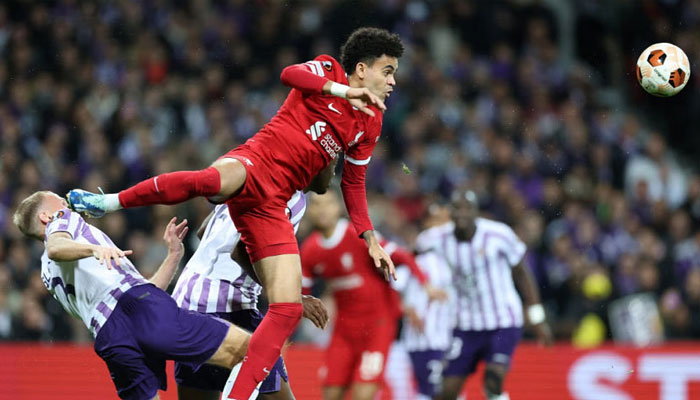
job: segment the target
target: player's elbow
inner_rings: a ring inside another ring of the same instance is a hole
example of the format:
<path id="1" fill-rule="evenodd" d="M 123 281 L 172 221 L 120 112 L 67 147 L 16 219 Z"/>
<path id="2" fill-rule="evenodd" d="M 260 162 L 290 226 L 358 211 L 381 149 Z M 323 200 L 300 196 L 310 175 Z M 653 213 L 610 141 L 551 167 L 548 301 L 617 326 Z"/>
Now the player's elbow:
<path id="1" fill-rule="evenodd" d="M 46 252 L 48 258 L 55 262 L 65 261 L 65 255 L 61 245 L 57 243 L 55 243 L 51 240 L 49 240 L 46 246 Z"/>
<path id="2" fill-rule="evenodd" d="M 295 66 L 288 66 L 283 69 L 280 75 L 280 80 L 282 84 L 286 86 L 291 87 L 291 83 L 293 72 L 293 67 Z"/>
<path id="3" fill-rule="evenodd" d="M 49 244 L 48 243 L 46 247 L 47 257 L 53 261 L 58 261 L 59 255 L 60 253 L 56 246 Z"/>

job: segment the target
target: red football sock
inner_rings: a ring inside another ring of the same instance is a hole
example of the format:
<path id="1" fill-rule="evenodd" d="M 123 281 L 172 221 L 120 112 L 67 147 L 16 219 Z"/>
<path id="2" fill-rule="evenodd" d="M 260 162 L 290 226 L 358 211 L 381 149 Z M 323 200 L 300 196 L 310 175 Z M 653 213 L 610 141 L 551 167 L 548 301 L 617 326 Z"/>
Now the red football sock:
<path id="1" fill-rule="evenodd" d="M 119 201 L 122 207 L 126 208 L 159 204 L 177 204 L 198 196 L 210 197 L 218 194 L 221 188 L 220 174 L 213 166 L 199 171 L 180 171 L 162 174 L 139 183 L 119 193 Z"/>
<path id="2" fill-rule="evenodd" d="M 261 323 L 253 333 L 249 343 L 248 349 L 238 376 L 228 397 L 230 399 L 248 399 L 259 382 L 265 379 L 274 364 L 281 354 L 281 349 L 286 339 L 291 335 L 298 324 L 303 313 L 302 303 L 274 303 L 269 305 L 268 311 Z"/>

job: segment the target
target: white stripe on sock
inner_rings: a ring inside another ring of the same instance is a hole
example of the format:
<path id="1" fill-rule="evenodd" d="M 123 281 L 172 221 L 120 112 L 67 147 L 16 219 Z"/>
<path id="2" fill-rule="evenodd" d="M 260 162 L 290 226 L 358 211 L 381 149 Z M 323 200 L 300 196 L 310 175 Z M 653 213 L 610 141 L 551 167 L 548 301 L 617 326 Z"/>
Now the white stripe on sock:
<path id="1" fill-rule="evenodd" d="M 242 362 L 240 362 L 233 367 L 229 376 L 226 382 L 224 389 L 222 393 L 221 400 L 233 400 L 228 396 L 231 391 L 239 373 L 242 366 Z M 263 381 L 260 381 L 249 398 L 245 400 L 256 400 L 258 396 L 260 387 Z M 243 400 L 245 399 L 233 399 L 234 400 Z"/>

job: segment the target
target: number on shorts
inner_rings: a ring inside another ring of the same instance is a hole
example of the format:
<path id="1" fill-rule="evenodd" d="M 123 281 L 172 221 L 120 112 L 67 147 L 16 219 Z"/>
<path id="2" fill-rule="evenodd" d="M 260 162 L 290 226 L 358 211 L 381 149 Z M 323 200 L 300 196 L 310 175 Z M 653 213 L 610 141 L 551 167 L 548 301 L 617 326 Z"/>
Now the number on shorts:
<path id="1" fill-rule="evenodd" d="M 375 378 L 382 372 L 383 360 L 384 355 L 380 352 L 363 352 L 362 357 L 360 368 L 360 375 L 363 380 L 371 380 Z"/>
<path id="2" fill-rule="evenodd" d="M 442 373 L 443 369 L 443 364 L 442 360 L 431 360 L 426 364 L 428 371 L 429 369 L 428 382 L 434 385 L 439 385 L 441 382 Z"/>
<path id="3" fill-rule="evenodd" d="M 447 359 L 452 360 L 457 359 L 461 353 L 463 345 L 462 339 L 458 337 L 454 337 L 452 341 L 451 345 L 446 357 Z"/>

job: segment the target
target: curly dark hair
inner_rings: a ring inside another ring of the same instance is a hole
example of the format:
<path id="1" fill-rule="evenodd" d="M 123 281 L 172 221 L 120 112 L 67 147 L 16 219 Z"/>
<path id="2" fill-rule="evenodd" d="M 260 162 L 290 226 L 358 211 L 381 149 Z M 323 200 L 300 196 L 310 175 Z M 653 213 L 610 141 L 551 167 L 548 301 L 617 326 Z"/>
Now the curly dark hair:
<path id="1" fill-rule="evenodd" d="M 364 27 L 356 30 L 351 34 L 345 43 L 341 48 L 341 64 L 348 75 L 353 73 L 358 62 L 364 62 L 371 66 L 375 59 L 385 55 L 398 58 L 402 56 L 404 49 L 403 45 L 399 36 L 384 29 L 368 27 Z"/>

